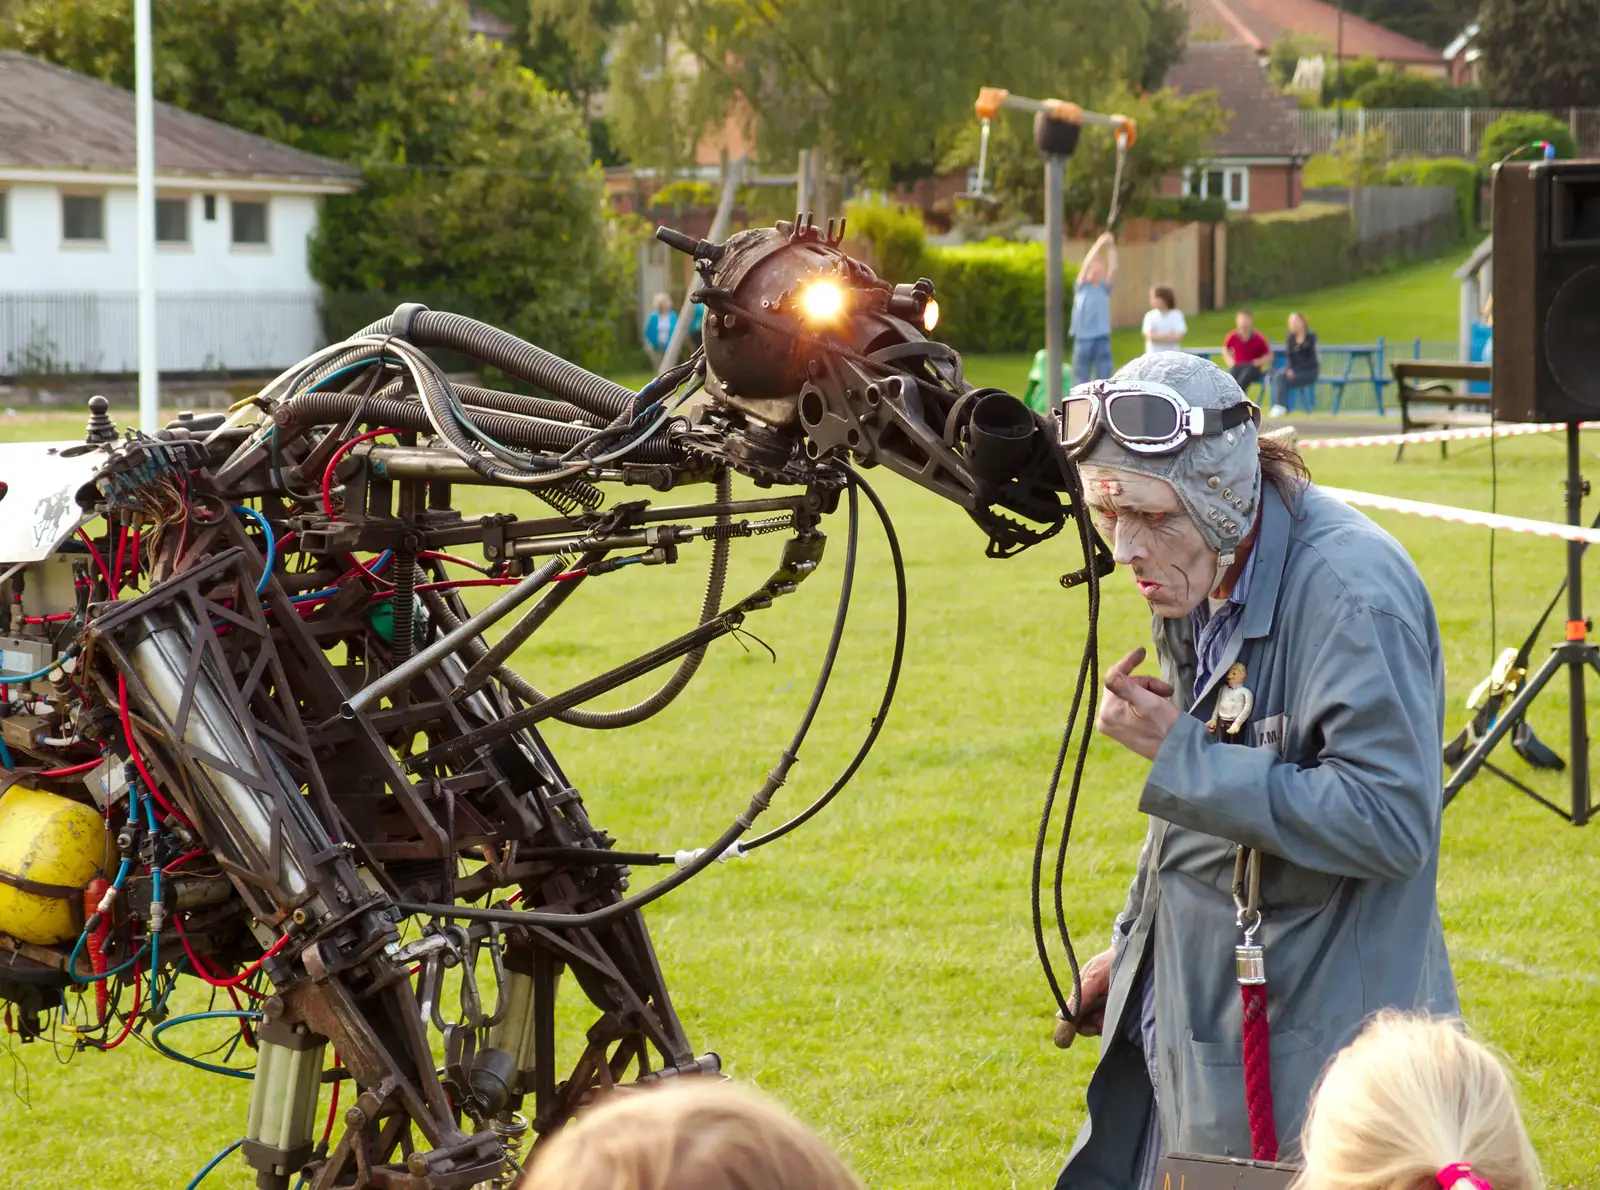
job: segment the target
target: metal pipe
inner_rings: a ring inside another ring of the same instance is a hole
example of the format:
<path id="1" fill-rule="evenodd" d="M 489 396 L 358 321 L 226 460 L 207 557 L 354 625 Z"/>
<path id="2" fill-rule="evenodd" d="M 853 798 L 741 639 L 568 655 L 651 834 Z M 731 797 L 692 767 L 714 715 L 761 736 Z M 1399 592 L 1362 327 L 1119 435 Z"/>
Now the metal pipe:
<path id="1" fill-rule="evenodd" d="M 1064 177 L 1065 157 L 1050 154 L 1045 159 L 1046 271 L 1046 391 L 1048 408 L 1052 412 L 1062 404 L 1062 364 L 1064 351 L 1063 294 Z"/>
<path id="2" fill-rule="evenodd" d="M 138 374 L 138 397 L 141 431 L 151 435 L 159 429 L 159 376 L 157 354 L 157 311 L 155 269 L 155 173 L 153 55 L 151 0 L 134 0 L 136 133 L 136 239 Z"/>
<path id="3" fill-rule="evenodd" d="M 1570 782 L 1571 820 L 1574 825 L 1585 825 L 1590 815 L 1590 764 L 1585 681 L 1585 660 L 1575 659 L 1568 662 L 1569 682 Z M 1579 422 L 1567 423 L 1567 458 L 1566 507 L 1568 523 L 1575 526 L 1581 524 L 1584 482 L 1581 472 L 1581 443 Z M 1567 568 L 1568 640 L 1573 639 L 1573 625 L 1583 626 L 1586 619 L 1583 604 L 1582 579 L 1582 562 L 1585 546 L 1580 542 L 1567 542 Z"/>
<path id="4" fill-rule="evenodd" d="M 352 719 L 374 708 L 381 699 L 402 688 L 418 675 L 456 651 L 464 644 L 503 618 L 543 588 L 563 568 L 564 560 L 558 556 L 535 571 L 475 615 L 402 664 L 395 667 L 350 697 L 341 707 L 342 718 Z"/>

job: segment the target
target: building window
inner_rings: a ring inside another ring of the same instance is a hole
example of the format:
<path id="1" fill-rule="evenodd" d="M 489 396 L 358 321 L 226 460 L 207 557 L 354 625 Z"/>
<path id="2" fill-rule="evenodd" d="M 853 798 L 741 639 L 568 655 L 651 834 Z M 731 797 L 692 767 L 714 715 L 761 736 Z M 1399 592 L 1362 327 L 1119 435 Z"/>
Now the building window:
<path id="1" fill-rule="evenodd" d="M 216 221 L 216 194 L 207 194 L 203 196 L 203 216 L 205 221 L 210 222 Z"/>
<path id="2" fill-rule="evenodd" d="M 103 243 L 105 239 L 104 226 L 104 197 L 97 195 L 63 195 L 62 200 L 62 232 L 64 241 Z"/>
<path id="3" fill-rule="evenodd" d="M 268 210 L 266 202 L 246 201 L 231 201 L 232 241 L 234 245 L 259 246 L 268 244 Z"/>
<path id="4" fill-rule="evenodd" d="M 185 198 L 158 198 L 156 203 L 155 238 L 159 244 L 187 244 L 189 240 L 189 199 Z"/>
<path id="5" fill-rule="evenodd" d="M 1228 210 L 1249 210 L 1249 167 L 1224 167 L 1223 168 L 1189 169 L 1184 170 L 1183 192 L 1190 197 L 1201 198 L 1221 198 Z"/>

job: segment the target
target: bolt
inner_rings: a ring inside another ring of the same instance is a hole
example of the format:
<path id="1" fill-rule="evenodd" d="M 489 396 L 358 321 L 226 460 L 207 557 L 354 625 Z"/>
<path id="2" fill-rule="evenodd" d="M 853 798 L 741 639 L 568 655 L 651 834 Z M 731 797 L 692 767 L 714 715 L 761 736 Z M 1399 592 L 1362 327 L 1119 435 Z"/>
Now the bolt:
<path id="1" fill-rule="evenodd" d="M 345 1111 L 345 1123 L 352 1128 L 364 1128 L 368 1122 L 365 1111 L 358 1106 L 354 1106 Z"/>

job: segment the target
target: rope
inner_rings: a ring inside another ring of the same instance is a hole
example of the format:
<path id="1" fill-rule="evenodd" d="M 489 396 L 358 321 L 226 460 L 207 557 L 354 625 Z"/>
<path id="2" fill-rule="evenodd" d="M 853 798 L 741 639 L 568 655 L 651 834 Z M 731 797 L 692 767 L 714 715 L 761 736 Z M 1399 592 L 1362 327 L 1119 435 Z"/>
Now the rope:
<path id="1" fill-rule="evenodd" d="M 1277 1161 L 1278 1153 L 1270 1073 L 1270 1046 L 1267 1013 L 1267 993 L 1265 984 L 1240 984 L 1243 1013 L 1243 1059 L 1246 1103 L 1252 1146 L 1252 1159 L 1259 1161 Z"/>
<path id="2" fill-rule="evenodd" d="M 1127 153 L 1128 142 L 1125 132 L 1117 131 L 1115 139 L 1117 145 L 1112 196 L 1107 221 L 1107 230 L 1114 230 L 1120 213 L 1121 185 Z"/>

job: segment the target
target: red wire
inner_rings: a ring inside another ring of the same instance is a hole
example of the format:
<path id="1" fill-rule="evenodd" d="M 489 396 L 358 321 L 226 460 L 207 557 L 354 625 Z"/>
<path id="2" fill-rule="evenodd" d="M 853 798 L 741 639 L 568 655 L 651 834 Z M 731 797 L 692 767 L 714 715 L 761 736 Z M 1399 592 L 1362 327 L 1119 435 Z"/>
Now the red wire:
<path id="1" fill-rule="evenodd" d="M 135 975 L 134 1002 L 123 1026 L 122 1031 L 115 1040 L 100 1047 L 108 1051 L 119 1047 L 127 1038 L 131 1034 L 134 1024 L 137 1019 L 140 1005 L 140 967 L 137 962 L 134 967 Z"/>
<path id="2" fill-rule="evenodd" d="M 321 493 L 324 510 L 330 517 L 335 515 L 332 508 L 332 487 L 335 468 L 344 455 L 361 443 L 383 435 L 397 434 L 401 432 L 393 428 L 380 428 L 366 432 L 340 444 L 331 455 L 324 472 L 321 489 Z"/>
<path id="3" fill-rule="evenodd" d="M 197 847 L 162 866 L 164 872 L 170 872 L 182 864 L 195 857 L 204 853 L 205 849 L 202 847 Z"/>
<path id="4" fill-rule="evenodd" d="M 76 531 L 77 535 L 84 543 L 96 564 L 106 584 L 109 596 L 114 599 L 116 595 L 116 589 L 112 583 L 110 573 L 100 552 L 93 542 L 80 526 Z"/>
<path id="5" fill-rule="evenodd" d="M 124 674 L 118 673 L 118 691 L 120 718 L 132 759 L 141 777 L 145 782 L 146 792 L 153 797 L 167 814 L 176 818 L 187 826 L 193 826 L 186 817 L 175 810 L 159 791 L 145 764 L 135 739 L 128 705 L 126 679 Z"/>
<path id="6" fill-rule="evenodd" d="M 85 772 L 97 767 L 104 762 L 104 757 L 57 769 L 43 771 L 36 775 L 44 777 L 63 777 L 70 776 Z"/>
<path id="7" fill-rule="evenodd" d="M 330 1141 L 335 1122 L 340 1095 L 341 1080 L 336 1079 L 333 1084 L 329 1110 L 321 1142 L 322 1148 L 326 1149 Z M 333 1050 L 333 1061 L 335 1069 L 340 1065 L 337 1050 Z"/>
<path id="8" fill-rule="evenodd" d="M 249 1027 L 248 1019 L 241 1016 L 239 1023 L 240 1032 L 247 1046 L 252 1049 L 258 1048 L 253 1034 Z M 225 988 L 234 1007 L 242 1013 L 244 1011 L 244 1007 L 233 987 Z"/>
<path id="9" fill-rule="evenodd" d="M 523 580 L 519 577 L 512 578 L 493 578 L 462 580 L 452 580 L 433 583 L 419 584 L 413 589 L 417 592 L 448 590 L 461 588 L 515 585 Z M 585 567 L 552 577 L 551 581 L 568 581 L 586 576 L 588 572 Z M 391 591 L 373 593 L 369 601 L 378 601 L 392 597 Z M 308 600 L 302 606 L 319 601 Z M 331 595 L 324 598 L 332 599 Z"/>
<path id="10" fill-rule="evenodd" d="M 275 956 L 287 943 L 289 938 L 287 934 L 281 936 L 258 960 L 242 971 L 231 977 L 221 978 L 206 971 L 199 958 L 191 948 L 185 935 L 174 919 L 178 935 L 186 953 L 194 965 L 196 972 L 203 981 L 212 986 L 222 988 L 233 988 L 241 985 L 258 971 L 267 960 Z M 249 993 L 253 990 L 246 987 L 243 990 Z"/>
<path id="11" fill-rule="evenodd" d="M 111 594 L 114 599 L 120 590 L 122 579 L 126 548 L 129 542 L 129 527 L 124 524 L 119 535 L 112 573 L 118 584 L 118 589 Z"/>
<path id="12" fill-rule="evenodd" d="M 451 554 L 435 551 L 423 551 L 418 553 L 418 558 L 437 560 L 462 565 L 483 573 L 487 573 L 488 567 Z"/>

